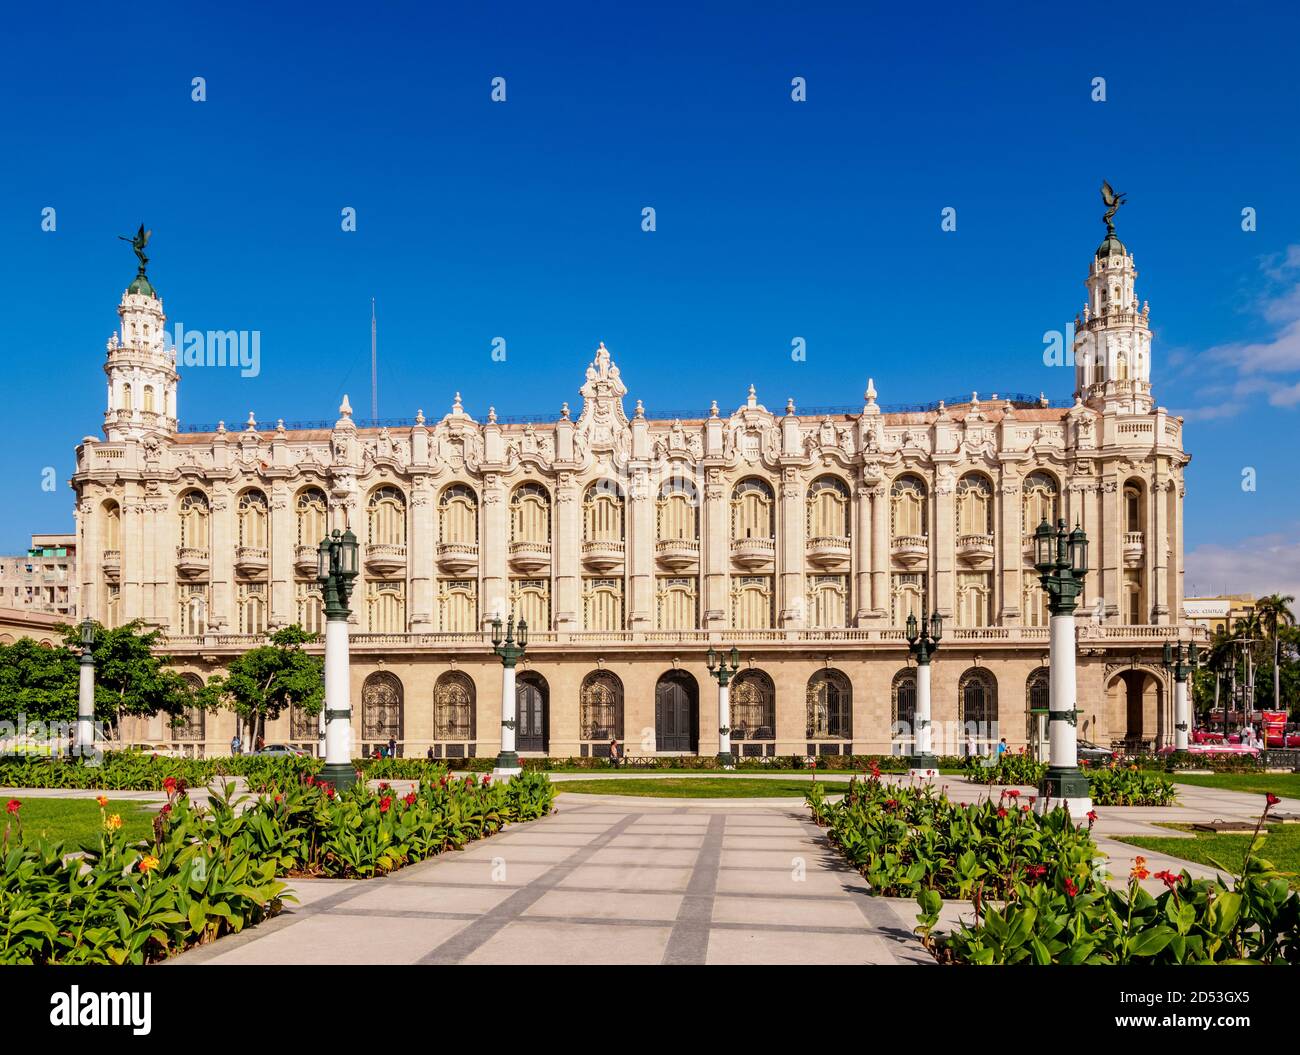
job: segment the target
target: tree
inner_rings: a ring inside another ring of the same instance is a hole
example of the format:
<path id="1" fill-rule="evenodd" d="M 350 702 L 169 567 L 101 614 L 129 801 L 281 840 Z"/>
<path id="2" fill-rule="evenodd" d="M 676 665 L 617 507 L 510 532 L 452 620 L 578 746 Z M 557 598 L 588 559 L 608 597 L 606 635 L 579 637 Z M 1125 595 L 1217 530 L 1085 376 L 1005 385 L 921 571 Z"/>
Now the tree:
<path id="1" fill-rule="evenodd" d="M 176 719 L 194 702 L 192 691 L 180 674 L 168 668 L 169 657 L 153 652 L 162 632 L 158 630 L 142 631 L 143 621 L 136 620 L 122 626 L 109 629 L 95 622 L 95 643 L 92 650 L 95 661 L 95 714 L 97 719 L 109 723 L 116 738 L 121 718 L 125 716 L 149 717 L 162 712 Z M 64 629 L 65 647 L 80 653 L 80 627 L 70 626 Z M 75 659 L 72 677 L 74 701 L 76 696 Z"/>
<path id="2" fill-rule="evenodd" d="M 78 660 L 67 647 L 38 643 L 30 638 L 21 638 L 11 644 L 0 644 L 0 720 L 11 722 L 16 726 L 21 718 L 29 724 L 33 722 L 70 722 L 76 718 L 78 693 Z"/>
<path id="3" fill-rule="evenodd" d="M 1279 631 L 1282 626 L 1292 626 L 1295 622 L 1295 616 L 1289 607 L 1295 600 L 1294 596 L 1274 594 L 1258 599 L 1256 609 L 1272 640 L 1272 702 L 1275 707 L 1281 707 L 1280 637 Z"/>
<path id="4" fill-rule="evenodd" d="M 263 733 L 266 719 L 277 719 L 285 709 L 295 706 L 309 715 L 318 714 L 324 700 L 323 660 L 305 653 L 301 645 L 317 640 L 319 635 L 308 632 L 295 624 L 276 631 L 270 637 L 271 644 L 251 649 L 229 664 L 224 674 L 215 675 L 198 694 L 200 705 L 210 709 L 225 706 L 239 717 L 241 737 L 247 727 L 247 742 L 255 742 L 257 736 Z"/>

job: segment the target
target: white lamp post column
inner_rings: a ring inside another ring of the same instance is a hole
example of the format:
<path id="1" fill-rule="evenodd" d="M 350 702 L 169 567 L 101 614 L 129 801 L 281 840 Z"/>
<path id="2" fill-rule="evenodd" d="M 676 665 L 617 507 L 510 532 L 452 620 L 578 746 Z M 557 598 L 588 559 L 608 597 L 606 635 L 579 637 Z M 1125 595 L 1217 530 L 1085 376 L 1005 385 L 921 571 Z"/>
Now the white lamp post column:
<path id="1" fill-rule="evenodd" d="M 922 778 L 938 775 L 938 761 L 933 752 L 933 730 L 931 714 L 931 659 L 942 637 L 942 618 L 937 612 L 932 615 L 923 614 L 919 622 L 914 614 L 908 616 L 905 633 L 909 648 L 917 662 L 916 685 L 916 703 L 914 719 L 912 773 Z"/>
<path id="2" fill-rule="evenodd" d="M 82 651 L 80 656 L 78 706 L 74 753 L 82 759 L 89 759 L 95 756 L 94 716 L 95 663 L 93 653 L 95 630 L 94 624 L 87 616 L 81 624 Z"/>
<path id="3" fill-rule="evenodd" d="M 1180 642 L 1175 645 L 1165 641 L 1162 666 L 1174 676 L 1174 717 L 1175 723 L 1174 746 L 1177 751 L 1186 751 L 1189 745 L 1190 713 L 1188 690 L 1188 679 L 1198 661 L 1198 652 L 1194 642 L 1186 646 Z"/>
<path id="4" fill-rule="evenodd" d="M 527 641 L 527 622 L 521 618 L 518 623 L 516 640 L 516 625 L 514 615 L 510 614 L 503 639 L 501 619 L 495 618 L 492 624 L 492 637 L 493 653 L 502 659 L 501 748 L 493 771 L 493 777 L 507 780 L 522 773 L 522 767 L 516 749 L 517 708 L 516 685 L 516 665 L 525 652 Z"/>
<path id="5" fill-rule="evenodd" d="M 350 529 L 340 533 L 337 529 L 321 543 L 318 552 L 318 581 L 321 585 L 326 619 L 324 684 L 325 764 L 320 777 L 341 792 L 355 784 L 356 774 L 352 758 L 352 712 L 350 703 L 349 610 L 348 604 L 354 581 L 358 573 L 358 547 L 356 538 Z"/>
<path id="6" fill-rule="evenodd" d="M 729 654 L 719 654 L 711 646 L 706 655 L 706 663 L 710 674 L 718 682 L 718 724 L 719 746 L 717 758 L 720 767 L 726 769 L 734 769 L 735 759 L 731 746 L 731 736 L 729 697 L 729 684 L 739 670 L 740 658 L 738 648 L 734 646 Z"/>

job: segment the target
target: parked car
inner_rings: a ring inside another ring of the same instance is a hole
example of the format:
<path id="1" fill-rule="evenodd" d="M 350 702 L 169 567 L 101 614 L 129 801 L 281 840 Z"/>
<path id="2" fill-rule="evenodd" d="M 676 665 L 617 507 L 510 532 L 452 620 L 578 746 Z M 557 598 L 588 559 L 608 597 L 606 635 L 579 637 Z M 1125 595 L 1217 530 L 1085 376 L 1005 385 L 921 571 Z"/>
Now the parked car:
<path id="1" fill-rule="evenodd" d="M 295 748 L 290 745 L 282 744 L 271 744 L 254 753 L 261 756 L 294 756 L 301 757 L 306 755 L 305 751 Z"/>
<path id="2" fill-rule="evenodd" d="M 1083 739 L 1077 739 L 1077 758 L 1092 763 L 1110 762 L 1114 752 Z"/>

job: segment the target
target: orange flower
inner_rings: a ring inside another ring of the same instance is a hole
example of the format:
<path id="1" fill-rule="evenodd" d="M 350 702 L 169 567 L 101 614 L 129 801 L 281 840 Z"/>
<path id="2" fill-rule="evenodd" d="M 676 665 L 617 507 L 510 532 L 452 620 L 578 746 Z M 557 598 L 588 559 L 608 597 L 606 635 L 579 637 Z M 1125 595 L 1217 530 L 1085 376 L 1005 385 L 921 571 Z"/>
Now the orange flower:
<path id="1" fill-rule="evenodd" d="M 106 796 L 102 794 L 98 796 L 96 800 L 99 806 L 102 808 L 106 807 L 109 801 Z"/>
<path id="2" fill-rule="evenodd" d="M 1141 880 L 1148 878 L 1150 874 L 1149 870 L 1145 868 L 1145 858 L 1141 856 L 1137 856 L 1134 860 L 1134 865 L 1130 873 L 1130 878 Z"/>
<path id="3" fill-rule="evenodd" d="M 138 865 L 139 871 L 146 874 L 157 867 L 160 863 L 157 857 L 145 854 L 139 861 Z"/>
<path id="4" fill-rule="evenodd" d="M 123 824 L 122 817 L 116 813 L 107 817 L 104 822 L 105 830 L 114 831 L 121 829 Z"/>

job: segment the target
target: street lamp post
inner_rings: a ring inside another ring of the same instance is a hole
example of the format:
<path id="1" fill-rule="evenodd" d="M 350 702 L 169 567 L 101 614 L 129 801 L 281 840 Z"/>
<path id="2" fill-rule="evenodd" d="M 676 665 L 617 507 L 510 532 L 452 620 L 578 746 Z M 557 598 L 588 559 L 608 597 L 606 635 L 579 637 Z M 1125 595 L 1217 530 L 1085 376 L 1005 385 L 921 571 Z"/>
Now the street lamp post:
<path id="1" fill-rule="evenodd" d="M 1035 566 L 1049 602 L 1050 630 L 1049 769 L 1039 787 L 1036 810 L 1045 812 L 1057 805 L 1062 806 L 1075 818 L 1081 818 L 1092 809 L 1088 779 L 1077 766 L 1077 698 L 1075 612 L 1088 568 L 1086 535 L 1079 525 L 1070 533 L 1064 519 L 1059 519 L 1055 532 L 1045 517 L 1035 532 Z"/>
<path id="2" fill-rule="evenodd" d="M 1163 652 L 1163 665 L 1166 670 L 1172 672 L 1174 677 L 1174 688 L 1175 750 L 1187 751 L 1189 741 L 1190 715 L 1188 692 L 1188 678 L 1198 660 L 1198 651 L 1194 641 L 1187 645 L 1179 642 L 1175 645 L 1166 640 Z"/>
<path id="3" fill-rule="evenodd" d="M 526 620 L 522 618 L 518 621 L 517 636 L 515 619 L 512 612 L 509 618 L 503 639 L 502 632 L 502 620 L 498 617 L 492 621 L 492 637 L 493 653 L 502 659 L 501 748 L 496 760 L 493 776 L 508 779 L 521 773 L 522 769 L 516 749 L 517 704 L 515 686 L 515 669 L 518 661 L 525 654 L 528 633 Z"/>
<path id="4" fill-rule="evenodd" d="M 337 529 L 319 544 L 317 580 L 321 589 L 326 620 L 324 677 L 325 761 L 321 776 L 338 790 L 346 790 L 356 782 L 352 756 L 352 712 L 350 702 L 349 619 L 351 611 L 348 605 L 358 570 L 358 545 L 356 537 L 350 529 L 341 532 Z"/>
<path id="5" fill-rule="evenodd" d="M 80 625 L 81 651 L 80 659 L 78 707 L 74 753 L 83 759 L 93 758 L 95 748 L 93 720 L 94 716 L 95 664 L 93 652 L 96 636 L 95 623 L 87 616 Z"/>
<path id="6" fill-rule="evenodd" d="M 924 612 L 919 623 L 914 613 L 908 616 L 905 633 L 909 648 L 917 663 L 915 721 L 913 744 L 912 773 L 924 776 L 938 774 L 938 761 L 933 752 L 931 709 L 931 661 L 942 637 L 942 618 L 937 612 L 927 616 Z"/>
<path id="7" fill-rule="evenodd" d="M 719 748 L 717 759 L 720 766 L 724 768 L 733 768 L 735 764 L 735 757 L 731 750 L 729 696 L 729 684 L 740 669 L 740 655 L 737 647 L 733 646 L 729 654 L 719 654 L 710 646 L 706 656 L 707 668 L 718 684 L 718 718 Z"/>

